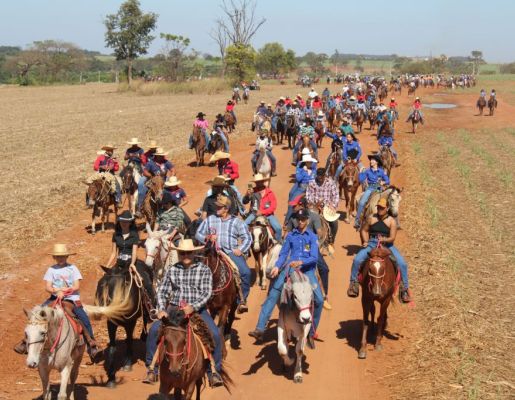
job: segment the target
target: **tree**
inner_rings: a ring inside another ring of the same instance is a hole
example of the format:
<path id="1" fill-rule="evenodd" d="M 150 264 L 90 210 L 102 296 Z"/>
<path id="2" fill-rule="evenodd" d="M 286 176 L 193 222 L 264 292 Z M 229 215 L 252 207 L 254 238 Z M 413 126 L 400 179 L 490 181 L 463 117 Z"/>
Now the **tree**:
<path id="1" fill-rule="evenodd" d="M 163 54 L 166 73 L 165 73 L 171 80 L 176 81 L 179 79 L 182 72 L 185 56 L 185 52 L 190 43 L 190 39 L 179 35 L 161 33 L 160 36 L 166 42 Z"/>
<path id="2" fill-rule="evenodd" d="M 224 0 L 223 0 L 221 6 L 225 18 L 220 18 L 217 20 L 217 24 L 220 30 L 224 32 L 231 44 L 235 45 L 240 44 L 245 45 L 249 45 L 252 38 L 261 26 L 267 21 L 264 17 L 258 21 L 255 14 L 256 4 L 255 0 L 230 0 L 228 3 Z"/>
<path id="3" fill-rule="evenodd" d="M 473 66 L 474 66 L 473 73 L 474 74 L 478 74 L 479 72 L 479 64 L 484 62 L 483 60 L 483 56 L 482 51 L 477 50 L 473 50 L 472 52 L 471 50 L 471 56 L 474 63 Z"/>
<path id="4" fill-rule="evenodd" d="M 146 53 L 150 44 L 154 38 L 150 33 L 155 29 L 157 20 L 157 14 L 151 13 L 144 14 L 140 8 L 140 4 L 138 0 L 128 0 L 121 5 L 116 14 L 107 15 L 104 23 L 106 27 L 105 41 L 107 46 L 114 49 L 115 55 L 117 60 L 125 60 L 127 64 L 127 78 L 129 86 L 132 84 L 132 70 L 133 60 Z"/>
<path id="5" fill-rule="evenodd" d="M 323 53 L 317 54 L 313 52 L 308 52 L 304 57 L 305 62 L 306 62 L 315 76 L 322 74 L 326 69 L 324 65 L 328 58 L 328 56 Z"/>
<path id="6" fill-rule="evenodd" d="M 215 27 L 211 30 L 210 35 L 213 40 L 217 43 L 219 50 L 221 60 L 222 64 L 221 73 L 222 78 L 224 77 L 226 68 L 225 63 L 226 48 L 227 48 L 229 42 L 229 38 L 224 28 L 223 23 L 221 19 L 217 19 Z"/>
<path id="7" fill-rule="evenodd" d="M 250 45 L 237 44 L 231 45 L 226 49 L 226 60 L 227 70 L 235 80 L 235 81 L 239 83 L 246 80 L 251 80 L 255 74 L 255 70 L 254 70 L 256 54 L 254 49 Z"/>
<path id="8" fill-rule="evenodd" d="M 256 57 L 256 64 L 257 70 L 261 73 L 270 74 L 274 76 L 274 78 L 281 72 L 288 72 L 294 68 L 295 64 L 295 53 L 291 50 L 285 51 L 282 45 L 276 42 L 265 44 L 259 51 Z"/>

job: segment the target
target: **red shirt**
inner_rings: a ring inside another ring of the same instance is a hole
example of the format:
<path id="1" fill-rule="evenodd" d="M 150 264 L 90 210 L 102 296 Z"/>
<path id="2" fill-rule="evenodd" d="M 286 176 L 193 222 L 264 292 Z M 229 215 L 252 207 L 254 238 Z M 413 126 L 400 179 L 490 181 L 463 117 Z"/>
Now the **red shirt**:
<path id="1" fill-rule="evenodd" d="M 233 161 L 229 160 L 223 167 L 222 172 L 222 174 L 228 176 L 233 180 L 239 178 L 239 168 L 238 164 Z M 217 161 L 220 163 L 222 160 Z"/>
<path id="2" fill-rule="evenodd" d="M 396 101 L 392 101 L 389 103 L 389 107 L 392 108 L 396 108 L 398 104 Z"/>
<path id="3" fill-rule="evenodd" d="M 362 100 L 365 101 L 365 96 L 363 95 L 358 95 L 357 98 L 358 101 Z"/>
<path id="4" fill-rule="evenodd" d="M 151 150 L 148 150 L 141 156 L 141 160 L 143 165 L 146 165 L 149 160 L 153 158 L 155 151 L 155 149 Z"/>
<path id="5" fill-rule="evenodd" d="M 111 171 L 115 172 L 119 170 L 119 166 L 118 161 L 115 160 L 105 155 L 102 155 L 98 156 L 94 163 L 94 168 L 95 172 L 100 170 L 100 166 L 103 166 L 110 169 Z M 103 172 L 106 169 L 102 169 Z"/>
<path id="6" fill-rule="evenodd" d="M 234 109 L 234 104 L 229 104 L 227 105 L 226 106 L 226 111 L 230 112 L 231 111 Z"/>
<path id="7" fill-rule="evenodd" d="M 322 108 L 322 103 L 319 99 L 319 101 L 313 101 L 312 104 L 312 108 Z"/>
<path id="8" fill-rule="evenodd" d="M 415 101 L 413 105 L 413 108 L 417 110 L 420 110 L 422 106 L 420 102 L 419 101 Z"/>
<path id="9" fill-rule="evenodd" d="M 292 100 L 288 98 L 286 99 L 284 100 L 286 101 L 284 101 L 286 105 L 289 104 L 291 105 L 292 104 Z"/>
<path id="10" fill-rule="evenodd" d="M 260 202 L 259 209 L 262 215 L 267 216 L 271 215 L 275 212 L 277 205 L 277 201 L 274 193 L 269 188 L 265 188 L 263 193 L 261 194 L 261 198 Z M 256 189 L 254 189 L 254 192 L 257 193 Z"/>

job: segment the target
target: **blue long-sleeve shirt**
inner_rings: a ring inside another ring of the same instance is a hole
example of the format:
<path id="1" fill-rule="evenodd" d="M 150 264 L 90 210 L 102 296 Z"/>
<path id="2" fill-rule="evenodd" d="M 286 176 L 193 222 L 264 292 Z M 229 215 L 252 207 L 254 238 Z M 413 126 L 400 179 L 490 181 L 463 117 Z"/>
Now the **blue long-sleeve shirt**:
<path id="1" fill-rule="evenodd" d="M 317 163 L 312 162 L 311 173 L 310 175 L 301 165 L 303 163 L 301 162 L 300 161 L 296 169 L 296 182 L 299 184 L 306 184 L 315 179 L 316 173 Z"/>
<path id="2" fill-rule="evenodd" d="M 387 185 L 391 184 L 389 178 L 386 174 L 382 168 L 377 168 L 377 170 L 374 170 L 370 168 L 367 168 L 364 172 L 360 173 L 359 177 L 360 183 L 364 182 L 365 181 L 370 185 L 375 185 L 379 184 L 380 179 L 382 181 Z"/>
<path id="3" fill-rule="evenodd" d="M 311 230 L 307 229 L 302 233 L 297 229 L 295 229 L 287 234 L 276 264 L 279 269 L 283 269 L 286 265 L 288 260 L 288 264 L 293 261 L 302 261 L 301 270 L 306 271 L 315 268 L 318 258 L 319 247 L 317 237 Z"/>
<path id="4" fill-rule="evenodd" d="M 196 239 L 202 243 L 206 243 L 207 238 L 206 237 L 211 234 L 216 234 L 217 238 L 217 244 L 224 252 L 229 253 L 237 248 L 244 253 L 249 249 L 252 243 L 252 238 L 247 226 L 244 221 L 232 215 L 224 220 L 217 216 L 211 215 L 201 223 L 195 235 Z"/>
<path id="5" fill-rule="evenodd" d="M 349 157 L 359 162 L 361 157 L 362 153 L 361 147 L 357 141 L 353 141 L 350 143 L 347 141 L 344 142 L 343 151 L 343 158 L 345 161 Z M 352 155 L 353 156 L 349 155 L 349 151 L 350 153 L 351 154 L 357 151 L 357 155 L 356 156 Z"/>

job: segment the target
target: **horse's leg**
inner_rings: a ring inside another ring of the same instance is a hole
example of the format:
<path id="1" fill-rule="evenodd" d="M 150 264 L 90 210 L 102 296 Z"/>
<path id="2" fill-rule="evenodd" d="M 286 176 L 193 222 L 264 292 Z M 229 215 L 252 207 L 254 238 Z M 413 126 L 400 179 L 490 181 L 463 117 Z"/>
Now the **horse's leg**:
<path id="1" fill-rule="evenodd" d="M 263 270 L 262 261 L 262 254 L 261 249 L 260 249 L 257 255 L 256 260 L 256 265 L 255 263 L 256 269 L 256 285 L 261 287 L 263 278 L 262 268 Z"/>
<path id="2" fill-rule="evenodd" d="M 220 338 L 225 338 L 225 330 L 226 324 L 228 320 L 229 310 L 230 306 L 224 305 L 220 312 L 218 316 L 218 327 L 220 334 Z M 227 347 L 224 339 L 224 341 L 222 349 L 222 355 L 223 359 L 225 359 L 227 355 Z"/>
<path id="3" fill-rule="evenodd" d="M 355 217 L 356 213 L 356 196 L 357 190 L 359 186 L 357 184 L 351 191 L 350 210 L 352 218 L 353 217 Z"/>
<path id="4" fill-rule="evenodd" d="M 50 372 L 49 366 L 44 364 L 40 362 L 39 367 L 38 365 L 38 370 L 42 384 L 43 392 L 41 396 L 42 400 L 50 400 L 51 396 L 50 386 L 50 382 L 49 378 Z"/>
<path id="5" fill-rule="evenodd" d="M 374 300 L 368 299 L 364 292 L 362 294 L 362 298 L 361 298 L 363 313 L 362 336 L 360 349 L 358 353 L 358 358 L 365 359 L 367 355 L 367 335 L 368 331 L 369 323 L 370 302 Z"/>
<path id="6" fill-rule="evenodd" d="M 306 338 L 309 333 L 309 329 L 306 331 L 307 326 L 302 325 L 302 327 L 298 326 L 297 325 L 297 329 L 301 329 L 301 333 L 300 331 L 295 348 L 296 350 L 296 362 L 294 374 L 294 383 L 303 383 L 302 369 L 302 365 L 303 351 L 305 347 L 306 343 Z"/>
<path id="7" fill-rule="evenodd" d="M 287 336 L 286 331 L 283 325 L 283 321 L 284 315 L 282 316 L 280 315 L 277 329 L 277 333 L 278 339 L 277 346 L 279 355 L 282 357 L 283 361 L 284 367 L 289 367 L 293 364 L 294 360 L 289 357 L 288 350 L 288 340 Z"/>
<path id="8" fill-rule="evenodd" d="M 351 203 L 349 195 L 349 192 L 347 187 L 345 187 L 343 191 L 344 191 L 345 202 L 346 206 L 346 216 L 344 221 L 347 223 L 350 223 L 350 215 Z"/>
<path id="9" fill-rule="evenodd" d="M 193 396 L 194 391 L 196 386 L 196 381 L 192 381 L 194 382 L 191 382 L 185 391 L 185 400 L 191 400 Z"/>
<path id="10" fill-rule="evenodd" d="M 122 369 L 122 370 L 127 372 L 132 371 L 133 346 L 133 333 L 135 328 L 136 320 L 129 322 L 129 324 L 125 326 L 126 336 L 126 341 L 125 339 L 126 347 L 126 355 Z"/>
<path id="11" fill-rule="evenodd" d="M 105 231 L 105 218 L 104 206 L 100 207 L 100 211 L 101 229 L 101 233 L 104 233 Z"/>
<path id="12" fill-rule="evenodd" d="M 70 377 L 69 379 L 70 383 L 68 390 L 68 395 L 70 399 L 70 400 L 74 400 L 74 387 L 78 376 L 80 363 L 82 358 L 82 354 L 80 352 L 78 356 L 73 360 L 73 365 L 71 370 Z M 78 351 L 76 348 L 74 351 Z"/>
<path id="13" fill-rule="evenodd" d="M 97 207 L 95 203 L 95 206 L 93 206 L 92 216 L 91 227 L 91 234 L 94 235 L 95 235 L 96 231 L 95 216 L 97 211 Z"/>
<path id="14" fill-rule="evenodd" d="M 203 382 L 202 378 L 198 379 L 197 379 L 195 386 L 196 386 L 196 400 L 200 400 L 201 399 L 200 394 L 201 394 L 201 390 Z"/>
<path id="15" fill-rule="evenodd" d="M 116 373 L 114 356 L 116 351 L 116 336 L 117 326 L 112 322 L 108 320 L 107 325 L 109 340 L 108 348 L 106 350 L 106 354 L 104 366 L 107 374 L 108 380 L 106 384 L 107 388 L 112 388 L 116 387 L 116 383 L 115 376 Z"/>
<path id="16" fill-rule="evenodd" d="M 381 305 L 380 310 L 380 314 L 378 318 L 377 329 L 377 333 L 375 345 L 375 350 L 380 352 L 383 348 L 383 347 L 381 343 L 385 325 L 386 321 L 387 309 L 389 305 L 391 298 L 391 297 L 386 298 Z"/>
<path id="17" fill-rule="evenodd" d="M 67 387 L 71 371 L 72 366 L 70 361 L 61 371 L 60 376 L 60 389 L 58 395 L 57 400 L 67 400 Z"/>

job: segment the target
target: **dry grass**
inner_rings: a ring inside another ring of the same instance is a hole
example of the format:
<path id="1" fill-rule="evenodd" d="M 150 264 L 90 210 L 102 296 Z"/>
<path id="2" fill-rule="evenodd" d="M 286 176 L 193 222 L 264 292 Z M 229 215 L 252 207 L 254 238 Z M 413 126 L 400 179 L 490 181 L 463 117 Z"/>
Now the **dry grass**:
<path id="1" fill-rule="evenodd" d="M 515 235 L 512 207 L 514 200 L 513 186 L 502 179 L 515 165 L 512 158 L 499 159 L 495 150 L 495 142 L 485 145 L 484 132 L 460 130 L 427 134 L 401 142 L 400 149 L 408 175 L 409 192 L 404 201 L 405 228 L 411 239 L 411 247 L 406 253 L 411 262 L 410 270 L 417 292 L 416 317 L 420 323 L 419 338 L 404 354 L 401 367 L 404 378 L 391 387 L 398 398 L 478 399 L 507 399 L 515 396 L 513 336 L 515 273 L 513 266 Z M 500 137 L 509 133 L 500 130 L 489 135 Z"/>
<path id="2" fill-rule="evenodd" d="M 207 95 L 219 94 L 229 89 L 230 85 L 227 81 L 217 78 L 211 78 L 198 81 L 184 82 L 145 82 L 141 80 L 135 80 L 130 90 L 127 83 L 121 83 L 118 87 L 118 92 L 133 92 L 143 96 L 162 95 L 189 94 L 209 94 Z"/>

